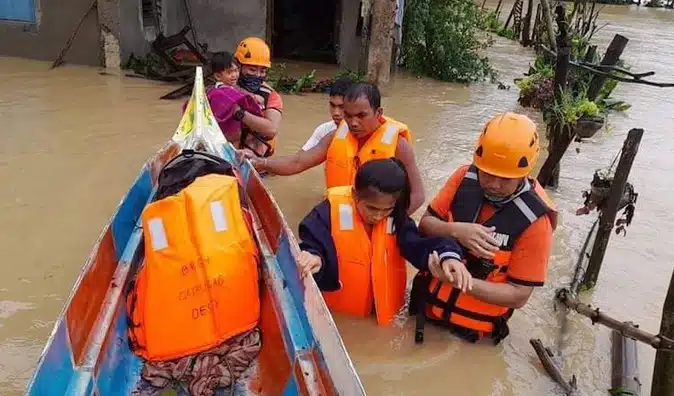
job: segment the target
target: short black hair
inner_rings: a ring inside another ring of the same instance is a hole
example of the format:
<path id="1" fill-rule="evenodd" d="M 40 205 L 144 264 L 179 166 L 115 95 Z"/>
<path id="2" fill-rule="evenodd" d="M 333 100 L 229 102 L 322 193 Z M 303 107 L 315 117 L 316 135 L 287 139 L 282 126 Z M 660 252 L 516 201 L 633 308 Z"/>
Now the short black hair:
<path id="1" fill-rule="evenodd" d="M 350 86 L 344 96 L 345 101 L 354 101 L 360 98 L 365 97 L 368 101 L 371 107 L 375 110 L 381 108 L 381 96 L 380 92 L 378 88 L 375 84 L 364 82 L 359 82 L 361 83 L 356 83 Z"/>
<path id="2" fill-rule="evenodd" d="M 344 96 L 350 87 L 354 84 L 354 80 L 349 77 L 342 77 L 334 81 L 329 90 L 329 96 Z"/>
<path id="3" fill-rule="evenodd" d="M 231 67 L 234 61 L 233 55 L 229 52 L 224 51 L 222 52 L 217 52 L 213 54 L 210 63 L 211 72 L 216 73 L 221 72 Z"/>

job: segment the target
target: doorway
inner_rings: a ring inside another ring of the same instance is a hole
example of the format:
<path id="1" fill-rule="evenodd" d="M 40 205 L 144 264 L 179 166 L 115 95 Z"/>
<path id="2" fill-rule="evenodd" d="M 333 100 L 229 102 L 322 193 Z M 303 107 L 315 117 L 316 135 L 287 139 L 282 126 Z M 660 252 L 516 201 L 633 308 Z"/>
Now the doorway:
<path id="1" fill-rule="evenodd" d="M 301 60 L 328 63 L 337 63 L 337 47 L 339 31 L 338 22 L 340 1 L 330 0 L 271 0 L 273 9 L 272 20 L 272 48 L 274 57 L 296 60 Z"/>

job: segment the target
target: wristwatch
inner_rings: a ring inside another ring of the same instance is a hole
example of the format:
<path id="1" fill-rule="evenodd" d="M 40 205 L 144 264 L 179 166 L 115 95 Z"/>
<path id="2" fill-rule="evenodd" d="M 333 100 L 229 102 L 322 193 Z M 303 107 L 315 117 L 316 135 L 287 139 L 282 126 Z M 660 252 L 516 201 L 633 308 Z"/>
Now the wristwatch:
<path id="1" fill-rule="evenodd" d="M 234 112 L 233 116 L 236 121 L 242 121 L 243 117 L 244 119 L 245 113 L 246 111 L 242 108 L 240 107 L 239 109 Z"/>

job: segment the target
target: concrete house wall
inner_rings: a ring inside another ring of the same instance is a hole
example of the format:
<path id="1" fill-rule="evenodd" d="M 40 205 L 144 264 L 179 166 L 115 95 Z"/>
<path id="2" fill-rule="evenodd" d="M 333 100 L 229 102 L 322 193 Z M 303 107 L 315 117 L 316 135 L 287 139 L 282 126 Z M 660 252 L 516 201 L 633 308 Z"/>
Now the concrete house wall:
<path id="1" fill-rule="evenodd" d="M 93 0 L 35 0 L 35 23 L 4 20 L 0 20 L 0 55 L 30 58 L 49 61 L 54 61 L 76 27 L 79 21 L 91 6 Z M 87 15 L 64 60 L 70 63 L 90 65 L 100 65 L 102 57 L 98 17 L 96 10 Z"/>

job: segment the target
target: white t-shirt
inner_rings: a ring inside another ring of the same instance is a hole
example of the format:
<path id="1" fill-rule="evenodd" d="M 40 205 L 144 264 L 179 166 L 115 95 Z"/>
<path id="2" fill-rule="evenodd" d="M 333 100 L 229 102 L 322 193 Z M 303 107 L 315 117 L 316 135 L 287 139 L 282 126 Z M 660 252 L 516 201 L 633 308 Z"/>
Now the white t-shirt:
<path id="1" fill-rule="evenodd" d="M 306 142 L 302 148 L 303 151 L 307 151 L 317 145 L 321 140 L 323 138 L 338 128 L 333 119 L 318 126 L 314 131 L 312 135 Z"/>

